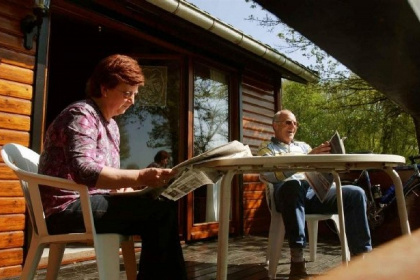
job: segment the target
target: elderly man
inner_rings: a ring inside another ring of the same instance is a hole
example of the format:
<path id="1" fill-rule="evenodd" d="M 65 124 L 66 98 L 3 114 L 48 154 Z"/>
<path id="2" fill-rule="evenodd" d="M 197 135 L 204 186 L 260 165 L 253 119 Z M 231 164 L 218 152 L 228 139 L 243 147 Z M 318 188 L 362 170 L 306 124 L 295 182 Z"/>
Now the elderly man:
<path id="1" fill-rule="evenodd" d="M 305 279 L 307 275 L 303 250 L 306 245 L 305 226 L 305 213 L 318 214 L 337 213 L 337 202 L 335 186 L 333 185 L 323 202 L 320 201 L 302 173 L 288 172 L 268 172 L 260 175 L 265 180 L 274 184 L 274 197 L 276 210 L 282 213 L 291 255 L 291 265 L 289 279 Z M 272 124 L 275 136 L 260 145 L 257 155 L 264 156 L 280 156 L 288 153 L 301 154 L 329 154 L 331 148 L 328 141 L 313 149 L 306 143 L 294 140 L 298 125 L 295 115 L 290 110 L 281 110 L 274 115 Z M 346 231 L 350 252 L 354 256 L 368 252 L 372 250 L 371 239 L 366 210 L 366 196 L 363 190 L 357 186 L 347 185 L 342 187 Z"/>

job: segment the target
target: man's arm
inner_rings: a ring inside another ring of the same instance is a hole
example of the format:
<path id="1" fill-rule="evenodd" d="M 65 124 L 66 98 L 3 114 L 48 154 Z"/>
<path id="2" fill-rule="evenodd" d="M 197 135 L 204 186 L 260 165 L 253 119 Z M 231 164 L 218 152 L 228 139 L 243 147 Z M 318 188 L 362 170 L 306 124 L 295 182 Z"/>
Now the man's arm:
<path id="1" fill-rule="evenodd" d="M 325 142 L 318 146 L 312 149 L 309 153 L 310 154 L 329 154 L 331 149 L 331 147 L 329 141 L 325 141 Z"/>

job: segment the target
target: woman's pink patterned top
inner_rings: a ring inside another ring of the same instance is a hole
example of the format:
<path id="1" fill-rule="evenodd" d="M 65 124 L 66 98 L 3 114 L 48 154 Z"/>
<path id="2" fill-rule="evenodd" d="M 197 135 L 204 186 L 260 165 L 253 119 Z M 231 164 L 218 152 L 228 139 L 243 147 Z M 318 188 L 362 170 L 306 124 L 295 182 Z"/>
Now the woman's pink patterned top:
<path id="1" fill-rule="evenodd" d="M 40 158 L 38 173 L 72 180 L 80 184 L 84 184 L 88 186 L 90 194 L 103 193 L 108 193 L 110 190 L 98 189 L 95 187 L 99 174 L 104 166 L 119 168 L 120 166 L 119 146 L 120 140 L 119 129 L 114 119 L 108 122 L 103 116 L 101 112 L 93 100 L 87 99 L 70 105 L 62 111 L 49 127 L 47 131 L 44 143 L 44 150 Z M 79 197 L 77 193 L 65 190 L 43 186 L 41 190 L 41 196 L 46 216 L 62 211 Z"/>

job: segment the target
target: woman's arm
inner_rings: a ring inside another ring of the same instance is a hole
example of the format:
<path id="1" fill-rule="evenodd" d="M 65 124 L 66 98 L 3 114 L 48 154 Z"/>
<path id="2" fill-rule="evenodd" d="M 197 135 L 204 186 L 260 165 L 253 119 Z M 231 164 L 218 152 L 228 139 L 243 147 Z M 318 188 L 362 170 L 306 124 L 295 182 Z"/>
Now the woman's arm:
<path id="1" fill-rule="evenodd" d="M 98 178 L 96 185 L 97 188 L 116 189 L 130 187 L 135 189 L 140 188 L 144 186 L 153 187 L 161 187 L 167 184 L 170 179 L 176 175 L 176 171 L 170 169 L 148 168 L 138 170 L 124 169 L 120 169 L 104 166 L 101 171 Z"/>

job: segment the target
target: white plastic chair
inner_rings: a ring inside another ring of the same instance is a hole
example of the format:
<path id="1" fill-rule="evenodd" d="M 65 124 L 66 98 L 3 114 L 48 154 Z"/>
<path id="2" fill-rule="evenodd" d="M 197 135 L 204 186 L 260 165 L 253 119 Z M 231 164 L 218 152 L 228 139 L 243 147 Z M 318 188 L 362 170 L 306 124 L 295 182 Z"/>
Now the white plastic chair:
<path id="1" fill-rule="evenodd" d="M 56 279 L 67 243 L 88 243 L 94 246 L 99 274 L 99 279 L 104 280 L 114 280 L 120 278 L 119 259 L 119 248 L 121 244 L 127 278 L 128 280 L 132 280 L 136 279 L 137 270 L 133 240 L 130 236 L 126 236 L 117 234 L 96 234 L 93 219 L 88 191 L 87 187 L 65 179 L 37 174 L 38 170 L 39 154 L 21 145 L 12 143 L 4 145 L 1 154 L 4 161 L 15 173 L 19 179 L 24 194 L 29 217 L 32 225 L 32 236 L 28 252 L 22 272 L 21 279 L 25 280 L 34 278 L 38 266 L 44 249 L 48 244 L 50 249 L 48 257 L 48 262 L 46 279 Z M 40 196 L 39 185 L 45 185 L 79 192 L 80 196 L 83 214 L 83 218 L 86 232 L 82 233 L 71 233 L 51 235 L 48 232 Z"/>
<path id="2" fill-rule="evenodd" d="M 272 183 L 264 182 L 266 185 L 266 196 L 267 202 L 271 215 L 271 220 L 269 232 L 268 241 L 266 260 L 268 264 L 268 275 L 270 279 L 276 279 L 277 267 L 281 254 L 281 250 L 283 246 L 285 231 L 282 214 L 276 211 L 274 204 L 273 187 Z M 309 240 L 310 261 L 315 261 L 316 259 L 317 242 L 318 232 L 318 221 L 327 220 L 331 219 L 334 223 L 337 231 L 339 233 L 339 220 L 338 214 L 306 214 L 305 219 L 307 223 L 308 236 Z"/>

